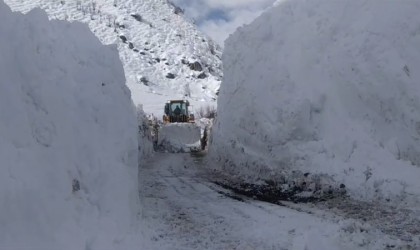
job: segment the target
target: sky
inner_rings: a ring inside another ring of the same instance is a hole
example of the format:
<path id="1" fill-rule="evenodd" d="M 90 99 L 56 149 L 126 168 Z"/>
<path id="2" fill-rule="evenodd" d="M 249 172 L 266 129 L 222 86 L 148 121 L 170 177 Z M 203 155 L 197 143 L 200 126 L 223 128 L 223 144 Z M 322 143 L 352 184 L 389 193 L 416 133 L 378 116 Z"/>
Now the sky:
<path id="1" fill-rule="evenodd" d="M 222 46 L 223 46 L 224 40 L 239 27 L 250 22 L 260 15 L 265 9 L 273 5 L 276 0 L 172 0 L 172 2 L 185 10 L 185 15 L 194 20 L 201 30 L 206 33 Z"/>

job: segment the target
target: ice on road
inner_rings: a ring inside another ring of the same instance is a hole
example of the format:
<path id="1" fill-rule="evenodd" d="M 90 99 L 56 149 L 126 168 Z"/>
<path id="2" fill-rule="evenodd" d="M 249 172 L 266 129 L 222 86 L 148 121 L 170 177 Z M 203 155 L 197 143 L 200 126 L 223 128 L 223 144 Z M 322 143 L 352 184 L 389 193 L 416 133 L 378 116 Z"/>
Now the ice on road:
<path id="1" fill-rule="evenodd" d="M 209 174 L 204 167 L 206 159 L 185 154 L 173 154 L 157 153 L 155 157 L 146 164 L 140 168 L 139 176 L 140 182 L 140 193 L 142 208 L 140 213 L 143 233 L 146 239 L 141 249 L 292 249 L 296 250 L 305 249 L 379 249 L 378 243 L 373 240 L 369 240 L 370 235 L 360 232 L 355 223 L 344 220 L 336 216 L 317 215 L 281 206 L 239 197 L 209 181 Z"/>

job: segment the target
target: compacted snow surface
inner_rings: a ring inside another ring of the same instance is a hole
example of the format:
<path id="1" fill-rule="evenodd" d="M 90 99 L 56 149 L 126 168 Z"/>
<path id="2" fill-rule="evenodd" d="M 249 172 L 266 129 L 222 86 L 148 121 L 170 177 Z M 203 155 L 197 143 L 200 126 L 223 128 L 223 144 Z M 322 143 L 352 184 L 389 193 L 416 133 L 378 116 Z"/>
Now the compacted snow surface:
<path id="1" fill-rule="evenodd" d="M 130 92 L 125 85 L 124 71 L 115 46 L 103 46 L 85 24 L 60 21 L 49 21 L 46 12 L 36 9 L 25 15 L 13 12 L 0 0 L 0 205 L 0 249 L 133 249 L 139 242 L 138 236 L 130 238 L 135 231 L 136 215 L 139 207 L 137 174 L 138 160 L 137 124 L 134 106 L 130 98 Z"/>
<path id="2" fill-rule="evenodd" d="M 239 29 L 227 40 L 223 56 L 224 76 L 218 101 L 218 116 L 213 131 L 212 157 L 217 161 L 214 166 L 227 172 L 232 176 L 252 182 L 267 179 L 287 185 L 292 183 L 307 192 L 346 192 L 353 198 L 369 201 L 373 200 L 418 209 L 420 200 L 420 157 L 420 84 L 420 49 L 420 1 L 347 0 L 339 1 L 315 0 L 278 1 L 276 6 L 258 18 L 251 24 Z"/>
<path id="3" fill-rule="evenodd" d="M 139 172 L 141 205 L 141 220 L 144 239 L 141 245 L 141 249 L 149 250 L 224 249 L 250 250 L 254 249 L 315 250 L 345 250 L 364 249 L 368 250 L 399 249 L 417 249 L 416 239 L 407 243 L 396 239 L 393 232 L 383 233 L 384 227 L 370 223 L 378 214 L 373 217 L 366 216 L 362 219 L 354 219 L 344 214 L 340 215 L 327 208 L 322 208 L 323 205 L 285 203 L 278 205 L 257 201 L 250 198 L 238 195 L 215 184 L 215 180 L 219 178 L 211 172 L 206 171 L 208 158 L 203 155 L 175 154 L 156 153 L 155 157 L 146 162 Z M 353 214 L 361 214 L 372 211 L 369 206 L 363 207 L 347 205 Z M 381 214 L 381 221 L 389 219 L 389 214 Z"/>

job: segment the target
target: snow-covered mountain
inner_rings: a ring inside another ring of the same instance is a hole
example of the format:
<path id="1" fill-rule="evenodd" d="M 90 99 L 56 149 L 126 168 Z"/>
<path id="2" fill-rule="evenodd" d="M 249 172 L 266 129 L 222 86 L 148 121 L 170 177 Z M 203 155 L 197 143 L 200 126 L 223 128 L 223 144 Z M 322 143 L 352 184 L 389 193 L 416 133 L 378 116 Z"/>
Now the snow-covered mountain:
<path id="1" fill-rule="evenodd" d="M 123 63 L 128 86 L 132 93 L 133 101 L 137 104 L 143 104 L 146 111 L 157 113 L 162 112 L 163 102 L 168 99 L 187 97 L 193 104 L 203 102 L 214 102 L 222 77 L 221 48 L 208 37 L 199 31 L 194 24 L 185 18 L 181 9 L 167 0 L 96 0 L 92 1 L 72 0 L 4 0 L 15 11 L 26 12 L 34 8 L 39 7 L 47 11 L 50 18 L 71 21 L 75 20 L 88 23 L 90 28 L 104 44 L 116 43 Z"/>
<path id="2" fill-rule="evenodd" d="M 410 203 L 418 206 L 420 199 L 420 160 L 419 156 L 420 146 L 420 75 L 417 71 L 420 67 L 420 1 L 347 0 L 339 1 L 317 0 L 287 0 L 278 2 L 276 6 L 258 18 L 251 24 L 238 30 L 226 41 L 223 57 L 225 74 L 218 101 L 218 116 L 214 128 L 212 154 L 217 161 L 216 167 L 223 166 L 223 170 L 251 181 L 267 179 L 311 193 L 325 191 L 347 192 L 353 198 L 400 204 Z"/>

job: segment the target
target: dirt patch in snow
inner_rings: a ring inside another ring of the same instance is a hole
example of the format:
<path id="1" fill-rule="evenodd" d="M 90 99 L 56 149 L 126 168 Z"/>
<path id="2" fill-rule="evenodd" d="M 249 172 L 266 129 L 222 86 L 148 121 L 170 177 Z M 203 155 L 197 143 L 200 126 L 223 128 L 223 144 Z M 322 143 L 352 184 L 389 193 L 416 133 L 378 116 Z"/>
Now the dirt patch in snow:
<path id="1" fill-rule="evenodd" d="M 351 219 L 360 222 L 362 226 L 358 229 L 352 228 L 346 228 L 345 230 L 353 231 L 358 230 L 362 232 L 376 229 L 389 236 L 394 239 L 397 239 L 403 244 L 399 246 L 389 245 L 387 249 L 420 249 L 420 212 L 413 209 L 401 208 L 393 206 L 380 205 L 373 202 L 363 202 L 351 199 L 346 194 L 340 195 L 332 193 L 317 197 L 315 196 L 301 196 L 302 190 L 297 187 L 286 190 L 282 190 L 272 183 L 269 183 L 261 185 L 245 183 L 229 183 L 226 181 L 212 181 L 227 190 L 231 190 L 234 194 L 225 195 L 234 199 L 238 197 L 240 201 L 245 201 L 247 196 L 252 199 L 288 207 L 303 212 L 313 214 L 322 211 L 326 211 L 344 219 Z M 296 203 L 307 203 L 304 207 Z"/>
<path id="2" fill-rule="evenodd" d="M 233 191 L 233 192 L 253 199 L 267 202 L 279 205 L 283 205 L 281 201 L 289 201 L 297 203 L 303 203 L 324 201 L 327 199 L 334 197 L 333 193 L 329 194 L 325 194 L 319 197 L 306 195 L 301 188 L 297 186 L 287 189 L 282 189 L 273 183 L 267 183 L 262 185 L 246 183 L 241 183 L 227 184 L 227 181 L 214 181 L 214 183 L 226 189 Z"/>

